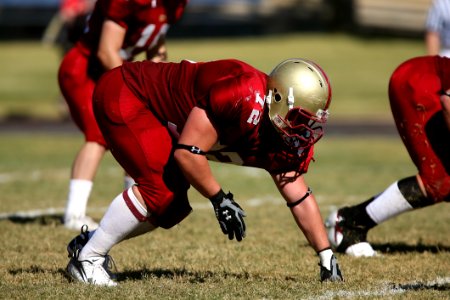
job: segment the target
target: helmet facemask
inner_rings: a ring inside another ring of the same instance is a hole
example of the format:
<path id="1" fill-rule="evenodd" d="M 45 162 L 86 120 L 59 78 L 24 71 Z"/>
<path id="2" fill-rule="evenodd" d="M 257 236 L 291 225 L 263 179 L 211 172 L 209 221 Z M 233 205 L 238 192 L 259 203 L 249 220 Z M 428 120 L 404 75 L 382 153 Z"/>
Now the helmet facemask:
<path id="1" fill-rule="evenodd" d="M 327 113 L 324 111 L 325 115 L 321 120 L 314 118 L 307 112 L 299 108 L 294 108 L 289 111 L 284 119 L 280 115 L 276 115 L 272 120 L 272 122 L 285 144 L 293 150 L 299 151 L 308 148 L 317 142 L 323 135 L 323 125 L 326 121 L 326 117 Z"/>
<path id="2" fill-rule="evenodd" d="M 300 155 L 303 151 L 311 146 L 319 140 L 323 135 L 323 124 L 326 123 L 328 116 L 328 107 L 331 100 L 331 88 L 329 84 L 328 79 L 320 67 L 313 62 L 301 59 L 290 59 L 283 62 L 276 67 L 269 76 L 268 87 L 268 94 L 266 97 L 266 101 L 269 111 L 269 116 L 272 123 L 278 133 L 292 154 Z"/>

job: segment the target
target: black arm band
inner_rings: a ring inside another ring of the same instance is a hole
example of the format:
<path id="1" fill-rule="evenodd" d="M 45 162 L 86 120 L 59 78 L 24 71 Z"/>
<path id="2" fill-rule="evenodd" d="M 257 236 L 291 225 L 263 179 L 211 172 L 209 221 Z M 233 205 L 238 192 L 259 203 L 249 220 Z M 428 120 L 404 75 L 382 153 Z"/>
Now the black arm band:
<path id="1" fill-rule="evenodd" d="M 290 203 L 286 203 L 286 205 L 290 208 L 294 207 L 301 203 L 302 202 L 309 196 L 313 193 L 312 192 L 311 188 L 308 187 L 308 189 L 304 196 L 298 200 L 294 202 Z"/>
<path id="2" fill-rule="evenodd" d="M 226 194 L 223 191 L 221 188 L 220 191 L 218 193 L 208 199 L 213 203 L 217 203 L 222 201 L 225 196 L 226 198 Z"/>
<path id="3" fill-rule="evenodd" d="M 201 155 L 206 155 L 207 153 L 203 151 L 199 148 L 195 146 L 191 145 L 179 144 L 177 144 L 173 147 L 176 149 L 184 149 L 189 151 L 194 154 Z"/>

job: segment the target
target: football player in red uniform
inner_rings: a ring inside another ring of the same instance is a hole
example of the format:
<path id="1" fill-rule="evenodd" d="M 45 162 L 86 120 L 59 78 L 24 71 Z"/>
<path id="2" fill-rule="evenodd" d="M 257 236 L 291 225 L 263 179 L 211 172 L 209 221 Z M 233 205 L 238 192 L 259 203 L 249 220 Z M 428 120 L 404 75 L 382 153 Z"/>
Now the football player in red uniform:
<path id="1" fill-rule="evenodd" d="M 96 118 L 114 157 L 137 183 L 115 198 L 95 231 L 88 233 L 86 228 L 68 244 L 68 250 L 71 257 L 67 270 L 71 277 L 78 281 L 103 285 L 115 285 L 105 264 L 109 250 L 121 241 L 153 230 L 158 227 L 170 228 L 183 220 L 191 211 L 187 195 L 190 184 L 205 197 L 210 199 L 222 231 L 231 240 L 241 241 L 246 235 L 245 214 L 230 192 L 226 194 L 212 174 L 208 160 L 266 169 L 273 179 L 299 227 L 320 258 L 320 277 L 322 281 L 341 281 L 342 276 L 330 246 L 316 200 L 303 177 L 313 156 L 314 144 L 321 138 L 331 99 L 331 89 L 327 76 L 316 63 L 302 59 L 290 59 L 281 63 L 268 75 L 241 61 L 230 59 L 208 62 L 155 63 L 151 61 L 127 63 L 105 74 L 97 85 L 93 99 Z"/>
<path id="2" fill-rule="evenodd" d="M 387 220 L 405 212 L 436 204 L 445 201 L 450 202 L 450 59 L 437 56 L 429 56 L 410 59 L 399 66 L 392 74 L 389 86 L 389 100 L 398 131 L 411 158 L 418 170 L 419 174 L 398 180 L 381 193 L 360 204 L 349 207 L 344 207 L 330 214 L 326 222 L 330 241 L 336 248 L 340 252 L 355 256 L 373 256 L 377 254 L 367 240 L 367 234 L 369 230 Z"/>
<path id="3" fill-rule="evenodd" d="M 164 39 L 169 26 L 179 20 L 184 10 L 187 0 L 98 0 L 88 23 L 87 31 L 70 51 L 65 56 L 60 67 L 58 77 L 60 88 L 69 108 L 72 118 L 85 136 L 85 142 L 75 158 L 72 168 L 67 204 L 64 219 L 64 225 L 68 228 L 78 230 L 84 224 L 94 227 L 98 226 L 92 219 L 86 216 L 86 208 L 96 171 L 106 150 L 106 144 L 95 119 L 92 108 L 92 96 L 94 88 L 98 79 L 105 71 L 121 65 L 123 61 L 130 61 L 139 53 L 145 52 L 147 59 L 155 61 L 165 61 L 167 57 Z M 135 182 L 127 175 L 124 184 L 129 185 Z"/>

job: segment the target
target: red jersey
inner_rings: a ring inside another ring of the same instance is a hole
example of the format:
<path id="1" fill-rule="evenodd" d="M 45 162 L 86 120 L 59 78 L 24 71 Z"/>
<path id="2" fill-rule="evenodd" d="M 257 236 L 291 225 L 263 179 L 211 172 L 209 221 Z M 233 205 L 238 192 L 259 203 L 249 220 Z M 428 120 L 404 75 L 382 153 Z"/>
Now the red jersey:
<path id="1" fill-rule="evenodd" d="M 103 23 L 106 20 L 111 20 L 118 24 L 126 30 L 125 38 L 122 46 L 121 55 L 124 60 L 131 60 L 136 55 L 154 47 L 160 38 L 165 36 L 171 24 L 173 24 L 181 18 L 188 0 L 98 0 L 89 21 L 85 33 L 81 39 L 81 45 L 87 52 L 92 53 L 96 52 L 99 41 Z"/>
<path id="2" fill-rule="evenodd" d="M 169 124 L 169 128 L 181 133 L 191 109 L 196 106 L 205 110 L 213 123 L 219 135 L 219 143 L 208 152 L 207 159 L 236 164 L 261 168 L 273 173 L 296 171 L 305 174 L 313 152 L 313 147 L 308 148 L 302 153 L 287 157 L 283 142 L 267 119 L 262 117 L 265 112 L 266 106 L 264 100 L 268 75 L 241 61 L 229 59 L 209 62 L 198 63 L 187 61 L 179 63 L 155 63 L 148 61 L 129 63 L 125 62 L 122 67 L 122 73 L 126 84 L 137 97 L 165 124 Z"/>

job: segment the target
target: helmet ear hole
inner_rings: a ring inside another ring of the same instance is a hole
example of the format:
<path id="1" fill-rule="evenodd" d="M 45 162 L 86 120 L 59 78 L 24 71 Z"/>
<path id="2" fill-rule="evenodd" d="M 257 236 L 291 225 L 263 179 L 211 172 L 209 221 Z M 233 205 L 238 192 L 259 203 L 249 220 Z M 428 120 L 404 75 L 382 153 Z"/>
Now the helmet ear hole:
<path id="1" fill-rule="evenodd" d="M 274 101 L 277 103 L 279 103 L 282 99 L 281 95 L 275 90 L 274 92 L 276 93 L 274 96 Z"/>

